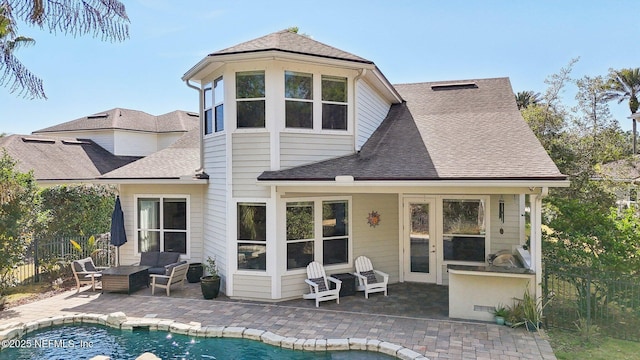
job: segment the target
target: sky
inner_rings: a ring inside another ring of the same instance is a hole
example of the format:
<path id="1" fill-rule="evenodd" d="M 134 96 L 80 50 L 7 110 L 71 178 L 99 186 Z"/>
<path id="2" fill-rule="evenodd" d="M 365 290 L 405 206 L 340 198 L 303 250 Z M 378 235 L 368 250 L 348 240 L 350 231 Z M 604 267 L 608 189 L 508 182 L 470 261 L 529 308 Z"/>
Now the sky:
<path id="1" fill-rule="evenodd" d="M 35 38 L 35 46 L 19 49 L 15 54 L 31 71 L 43 79 L 48 100 L 30 100 L 9 93 L 7 88 L 0 88 L 0 133 L 29 134 L 33 131 L 117 107 L 140 110 L 156 116 L 176 110 L 198 111 L 197 92 L 187 87 L 180 77 L 209 53 L 294 26 L 316 40 L 373 61 L 392 84 L 432 81 L 502 77 L 510 77 L 514 92 L 529 90 L 542 93 L 546 90 L 545 79 L 567 65 L 571 59 L 580 57 L 572 72 L 572 77 L 606 75 L 609 69 L 640 67 L 640 29 L 637 25 L 640 1 L 634 0 L 485 0 L 481 1 L 463 0 L 350 0 L 296 1 L 274 0 L 245 1 L 239 0 L 123 0 L 130 20 L 130 38 L 122 42 L 105 42 L 90 36 L 77 37 L 61 34 L 54 35 L 23 24 L 18 24 L 19 34 Z M 628 104 L 610 104 L 612 113 L 625 131 L 631 128 Z M 563 102 L 572 104 L 576 90 L 569 86 L 563 94 Z"/>

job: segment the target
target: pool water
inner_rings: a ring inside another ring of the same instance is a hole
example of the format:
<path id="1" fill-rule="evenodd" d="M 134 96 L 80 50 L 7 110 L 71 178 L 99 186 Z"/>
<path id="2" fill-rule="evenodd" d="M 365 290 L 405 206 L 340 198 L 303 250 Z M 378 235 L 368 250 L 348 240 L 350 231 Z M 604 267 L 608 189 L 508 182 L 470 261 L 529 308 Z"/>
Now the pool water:
<path id="1" fill-rule="evenodd" d="M 381 353 L 362 351 L 327 351 L 321 352 L 284 349 L 248 339 L 213 338 L 193 337 L 160 331 L 123 331 L 98 325 L 93 326 L 81 325 L 64 325 L 36 331 L 10 343 L 16 347 L 0 350 L 0 360 L 24 360 L 28 359 L 49 360 L 89 359 L 98 355 L 107 355 L 113 360 L 134 359 L 145 352 L 151 352 L 162 359 L 205 359 L 209 360 L 240 359 L 348 359 L 371 360 L 394 358 Z"/>

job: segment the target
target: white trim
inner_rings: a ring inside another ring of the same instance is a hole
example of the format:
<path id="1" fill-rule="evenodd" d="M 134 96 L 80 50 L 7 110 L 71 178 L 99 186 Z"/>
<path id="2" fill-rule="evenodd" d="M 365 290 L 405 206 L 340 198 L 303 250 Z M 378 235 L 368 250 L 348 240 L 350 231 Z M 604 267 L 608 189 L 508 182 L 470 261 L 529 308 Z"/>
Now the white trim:
<path id="1" fill-rule="evenodd" d="M 142 178 L 136 179 L 107 179 L 109 178 L 101 179 L 73 179 L 51 180 L 36 180 L 39 185 L 49 184 L 50 185 L 75 183 L 82 184 L 129 184 L 158 185 L 205 185 L 208 183 L 208 179 L 196 179 L 189 176 L 189 179 L 182 178 L 160 179 L 146 179 Z"/>
<path id="2" fill-rule="evenodd" d="M 519 187 L 517 188 L 527 187 L 531 188 L 530 193 L 540 190 L 541 187 L 567 187 L 571 184 L 569 180 L 410 180 L 406 181 L 398 180 L 356 180 L 351 183 L 341 183 L 334 180 L 329 181 L 279 180 L 256 180 L 257 185 L 264 186 L 295 187 L 301 188 L 320 187 L 383 187 L 429 187 L 427 188 L 439 187 Z M 311 189 L 305 189 L 306 192 Z"/>
<path id="3" fill-rule="evenodd" d="M 186 199 L 186 254 L 181 254 L 179 258 L 186 260 L 191 258 L 191 204 L 190 195 L 186 194 L 133 194 L 134 201 L 133 205 L 134 213 L 134 256 L 140 256 L 138 234 L 139 226 L 138 222 L 139 218 L 138 198 L 156 198 L 160 199 L 160 212 L 159 216 L 160 218 L 159 231 L 161 234 L 167 229 L 164 229 L 163 208 L 162 204 L 164 199 Z M 160 251 L 164 251 L 164 239 L 161 235 L 160 240 Z"/>

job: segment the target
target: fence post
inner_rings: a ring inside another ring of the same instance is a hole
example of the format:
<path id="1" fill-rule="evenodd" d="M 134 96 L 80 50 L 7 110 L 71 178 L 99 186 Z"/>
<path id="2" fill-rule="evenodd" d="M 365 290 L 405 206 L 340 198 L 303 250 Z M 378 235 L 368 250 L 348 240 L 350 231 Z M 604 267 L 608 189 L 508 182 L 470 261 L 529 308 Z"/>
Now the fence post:
<path id="1" fill-rule="evenodd" d="M 38 255 L 39 257 L 38 248 L 38 239 L 34 237 L 34 244 L 33 242 L 34 250 L 33 249 L 34 257 L 34 282 L 37 283 L 40 281 L 39 270 L 39 262 Z"/>
<path id="2" fill-rule="evenodd" d="M 587 287 L 586 291 L 587 301 L 586 305 L 587 309 L 586 324 L 586 330 L 587 338 L 588 342 L 590 340 L 591 320 L 591 284 L 592 280 L 591 275 L 591 271 L 587 270 L 586 274 L 587 280 Z"/>

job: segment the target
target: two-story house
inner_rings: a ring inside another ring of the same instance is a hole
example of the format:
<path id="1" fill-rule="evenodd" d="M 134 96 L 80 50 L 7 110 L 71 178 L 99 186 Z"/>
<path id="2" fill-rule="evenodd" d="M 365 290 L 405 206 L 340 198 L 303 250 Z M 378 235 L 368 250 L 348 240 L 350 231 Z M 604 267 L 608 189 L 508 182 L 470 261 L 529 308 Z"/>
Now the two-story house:
<path id="1" fill-rule="evenodd" d="M 307 291 L 305 265 L 314 260 L 323 264 L 328 273 L 352 272 L 354 259 L 361 254 L 371 258 L 376 267 L 391 274 L 391 282 L 416 281 L 449 284 L 448 265 L 484 265 L 490 253 L 525 244 L 525 198 L 530 198 L 532 228 L 530 253 L 532 274 L 522 277 L 534 285 L 540 281 L 540 203 L 549 187 L 567 185 L 566 175 L 561 174 L 519 114 L 508 78 L 392 85 L 373 62 L 286 30 L 211 53 L 182 76 L 184 81 L 199 92 L 202 124 L 202 168 L 209 178 L 204 197 L 203 255 L 216 258 L 221 267 L 226 295 L 236 298 L 275 300 L 296 298 Z"/>

